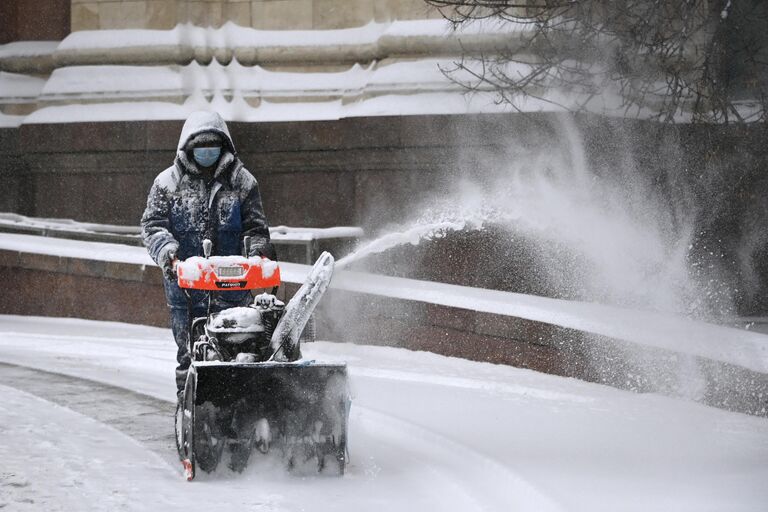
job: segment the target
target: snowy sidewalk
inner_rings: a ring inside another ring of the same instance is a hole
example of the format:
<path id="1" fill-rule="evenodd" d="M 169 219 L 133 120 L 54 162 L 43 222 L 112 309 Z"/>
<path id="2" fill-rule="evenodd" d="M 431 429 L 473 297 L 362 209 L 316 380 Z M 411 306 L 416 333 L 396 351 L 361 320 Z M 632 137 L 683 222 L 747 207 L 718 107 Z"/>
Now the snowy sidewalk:
<path id="1" fill-rule="evenodd" d="M 254 463 L 244 475 L 222 474 L 186 484 L 178 470 L 163 464 L 157 453 L 105 424 L 7 387 L 2 387 L 0 459 L 3 463 L 0 502 L 20 510 L 24 500 L 63 506 L 59 510 L 113 510 L 144 510 L 155 507 L 170 510 L 200 508 L 212 512 L 227 510 L 322 511 L 507 511 L 512 510 L 621 511 L 680 510 L 763 511 L 768 498 L 768 420 L 659 396 L 634 394 L 598 385 L 524 370 L 397 349 L 320 342 L 306 346 L 306 358 L 348 362 L 354 395 L 350 427 L 351 464 L 345 478 L 291 477 L 270 463 Z M 125 324 L 53 318 L 0 316 L 0 361 L 97 381 L 173 402 L 174 345 L 169 330 Z M 136 393 L 126 393 L 122 402 L 127 415 L 141 413 Z M 114 412 L 112 405 L 92 412 L 106 419 Z M 24 379 L 1 381 L 17 389 L 25 387 Z"/>

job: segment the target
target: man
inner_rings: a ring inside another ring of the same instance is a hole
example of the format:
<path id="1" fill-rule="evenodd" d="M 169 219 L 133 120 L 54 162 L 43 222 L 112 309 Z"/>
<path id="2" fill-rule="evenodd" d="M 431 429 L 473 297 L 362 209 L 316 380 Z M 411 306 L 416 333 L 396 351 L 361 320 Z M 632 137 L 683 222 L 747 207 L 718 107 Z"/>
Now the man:
<path id="1" fill-rule="evenodd" d="M 172 332 L 178 347 L 176 377 L 178 396 L 182 394 L 190 361 L 187 347 L 190 307 L 192 318 L 206 315 L 208 306 L 205 292 L 190 290 L 189 299 L 176 283 L 175 261 L 203 255 L 203 239 L 212 240 L 212 254 L 221 256 L 242 254 L 242 241 L 245 236 L 252 236 L 249 256 L 265 256 L 271 259 L 276 259 L 263 209 L 257 182 L 239 159 L 225 122 L 216 112 L 195 112 L 189 116 L 183 127 L 173 165 L 158 175 L 150 190 L 145 211 L 141 221 L 143 241 L 150 255 L 163 271 L 165 294 L 170 311 Z M 231 307 L 247 305 L 251 299 L 250 291 L 222 291 L 215 295 L 210 309 L 215 312 Z"/>

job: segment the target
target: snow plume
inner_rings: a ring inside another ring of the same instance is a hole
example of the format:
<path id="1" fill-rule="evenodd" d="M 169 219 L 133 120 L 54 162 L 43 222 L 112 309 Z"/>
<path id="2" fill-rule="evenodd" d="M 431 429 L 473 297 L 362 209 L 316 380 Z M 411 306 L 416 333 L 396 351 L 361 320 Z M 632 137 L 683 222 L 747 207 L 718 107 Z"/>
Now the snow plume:
<path id="1" fill-rule="evenodd" d="M 557 251 L 540 253 L 540 270 L 549 276 L 555 287 L 579 288 L 579 298 L 639 308 L 702 316 L 710 315 L 711 309 L 699 300 L 703 291 L 690 272 L 689 259 L 697 210 L 687 189 L 672 173 L 664 178 L 664 191 L 646 169 L 640 168 L 629 154 L 611 158 L 610 168 L 594 168 L 588 163 L 582 138 L 570 117 L 562 117 L 553 134 L 561 146 L 531 153 L 508 163 L 499 163 L 501 171 L 492 181 L 490 201 L 504 212 L 502 224 L 509 232 L 525 234 L 532 242 L 556 242 Z M 633 140 L 623 140 L 622 146 L 632 145 Z M 570 269 L 566 274 L 561 271 L 564 266 Z"/>
<path id="2" fill-rule="evenodd" d="M 484 161 L 483 170 L 464 171 L 450 191 L 437 195 L 422 203 L 411 216 L 411 220 L 362 245 L 352 254 L 338 262 L 342 267 L 403 244 L 417 245 L 422 241 L 441 237 L 450 231 L 475 230 L 491 226 L 515 239 L 535 246 L 538 262 L 536 271 L 548 276 L 555 296 L 593 301 L 707 318 L 729 309 L 731 301 L 709 293 L 703 283 L 709 280 L 692 257 L 696 221 L 699 210 L 688 187 L 676 174 L 675 165 L 662 178 L 645 171 L 630 154 L 612 156 L 610 165 L 596 169 L 588 162 L 581 134 L 570 117 L 562 116 L 547 135 L 548 139 L 535 147 L 507 147 L 502 155 L 485 153 L 468 155 L 466 161 Z M 628 138 L 619 142 L 618 147 L 630 147 L 634 142 Z M 677 156 L 673 147 L 668 158 L 675 160 Z"/>
<path id="3" fill-rule="evenodd" d="M 763 200 L 751 204 L 745 213 L 744 219 L 741 226 L 742 236 L 736 254 L 744 288 L 743 292 L 748 300 L 752 300 L 760 291 L 760 287 L 766 285 L 762 278 L 768 271 L 768 231 L 768 202 Z"/>
<path id="4" fill-rule="evenodd" d="M 453 188 L 424 202 L 411 216 L 411 221 L 362 246 L 358 251 L 341 262 L 344 267 L 352 262 L 360 269 L 366 257 L 402 244 L 415 245 L 424 240 L 438 238 L 454 230 L 483 230 L 529 246 L 536 259 L 521 264 L 521 272 L 545 277 L 551 296 L 604 303 L 641 310 L 652 310 L 712 321 L 732 315 L 731 285 L 723 281 L 716 255 L 702 249 L 699 237 L 706 208 L 702 208 L 702 197 L 716 202 L 717 189 L 702 191 L 701 176 L 688 172 L 682 150 L 674 136 L 653 148 L 654 154 L 641 155 L 637 148 L 649 147 L 648 140 L 640 141 L 635 131 L 601 127 L 602 137 L 578 128 L 570 116 L 564 116 L 525 135 L 505 148 L 477 149 L 477 145 L 457 143 L 464 148 L 463 166 Z M 596 340 L 586 340 L 586 354 L 604 380 L 615 380 L 620 373 L 632 375 L 633 383 L 621 383 L 633 389 L 663 391 L 699 399 L 707 387 L 695 360 L 682 355 L 671 359 L 649 349 Z M 572 340 L 555 340 L 566 345 Z M 478 272 L 495 271 L 477 268 Z"/>
<path id="5" fill-rule="evenodd" d="M 469 181 L 462 180 L 456 190 L 430 198 L 420 204 L 409 221 L 399 226 L 391 227 L 375 239 L 364 242 L 350 254 L 337 262 L 337 268 L 345 268 L 360 262 L 371 255 L 378 254 L 405 245 L 415 246 L 427 241 L 443 238 L 450 232 L 482 229 L 487 222 L 501 216 L 500 211 L 492 206 L 485 205 L 485 198 L 482 190 Z"/>
<path id="6" fill-rule="evenodd" d="M 421 209 L 413 219 L 402 226 L 391 229 L 375 239 L 362 244 L 353 252 L 337 262 L 337 268 L 345 268 L 371 255 L 382 253 L 388 250 L 407 244 L 415 246 L 425 241 L 442 238 L 450 232 L 481 229 L 488 220 L 494 217 L 494 212 L 490 211 L 482 206 L 482 195 L 478 193 L 471 196 L 468 191 L 480 192 L 471 185 L 468 181 L 464 188 L 464 197 L 462 203 L 450 205 L 445 202 L 445 198 L 433 198 L 431 202 L 422 204 Z"/>

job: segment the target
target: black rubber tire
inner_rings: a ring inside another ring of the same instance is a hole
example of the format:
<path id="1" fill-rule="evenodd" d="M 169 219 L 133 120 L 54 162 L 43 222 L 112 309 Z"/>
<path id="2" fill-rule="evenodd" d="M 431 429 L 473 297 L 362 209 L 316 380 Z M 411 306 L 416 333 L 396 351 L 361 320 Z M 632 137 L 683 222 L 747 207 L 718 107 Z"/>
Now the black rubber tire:
<path id="1" fill-rule="evenodd" d="M 197 406 L 195 412 L 195 423 L 194 446 L 195 457 L 197 466 L 207 473 L 214 471 L 217 467 L 221 458 L 222 448 L 224 444 L 221 434 L 219 430 L 215 411 L 212 406 L 201 405 Z"/>
<path id="2" fill-rule="evenodd" d="M 346 456 L 346 448 L 345 443 L 343 443 L 336 455 L 336 460 L 338 464 L 338 471 L 340 476 L 343 476 L 345 473 L 347 457 Z"/>
<path id="3" fill-rule="evenodd" d="M 187 374 L 187 378 L 183 395 L 181 402 L 177 407 L 175 419 L 176 441 L 178 452 L 181 460 L 189 460 L 191 467 L 191 476 L 190 480 L 194 478 L 196 469 L 196 460 L 194 446 L 194 421 L 195 409 L 194 405 L 196 392 L 196 373 L 192 367 Z M 188 410 L 188 414 L 184 412 Z"/>
<path id="4" fill-rule="evenodd" d="M 233 445 L 231 449 L 231 454 L 229 468 L 238 473 L 242 473 L 247 466 L 251 453 L 250 445 L 244 446 L 237 444 L 239 445 Z"/>
<path id="5" fill-rule="evenodd" d="M 341 434 L 335 455 L 338 466 L 339 475 L 342 476 L 345 474 L 346 466 L 348 459 L 348 450 L 347 443 L 348 423 L 349 413 L 351 402 L 349 397 L 345 396 L 338 404 L 342 419 L 342 425 Z"/>

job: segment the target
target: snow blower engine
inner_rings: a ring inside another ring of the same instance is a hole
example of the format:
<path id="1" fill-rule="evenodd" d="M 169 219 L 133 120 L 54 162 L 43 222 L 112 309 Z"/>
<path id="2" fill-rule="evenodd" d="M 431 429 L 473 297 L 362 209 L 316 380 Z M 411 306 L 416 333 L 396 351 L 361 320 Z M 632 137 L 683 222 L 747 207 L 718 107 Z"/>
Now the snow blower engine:
<path id="1" fill-rule="evenodd" d="M 210 307 L 212 293 L 219 291 L 269 289 L 269 293 L 258 294 L 250 306 L 225 309 L 191 321 L 188 349 L 192 359 L 182 399 L 176 415 L 177 446 L 187 480 L 194 479 L 197 467 L 206 472 L 214 472 L 223 458 L 228 459 L 228 467 L 237 473 L 244 470 L 254 449 L 263 454 L 277 452 L 289 470 L 333 471 L 343 475 L 347 459 L 347 424 L 350 402 L 345 363 L 323 363 L 302 359 L 300 343 L 302 333 L 331 279 L 334 263 L 333 257 L 325 251 L 311 269 L 304 283 L 286 305 L 274 296 L 280 283 L 280 269 L 277 263 L 262 257 L 247 257 L 249 241 L 247 236 L 244 242 L 244 256 L 210 256 L 211 244 L 207 239 L 203 244 L 204 257 L 192 257 L 177 264 L 178 285 L 185 290 L 205 290 Z"/>

